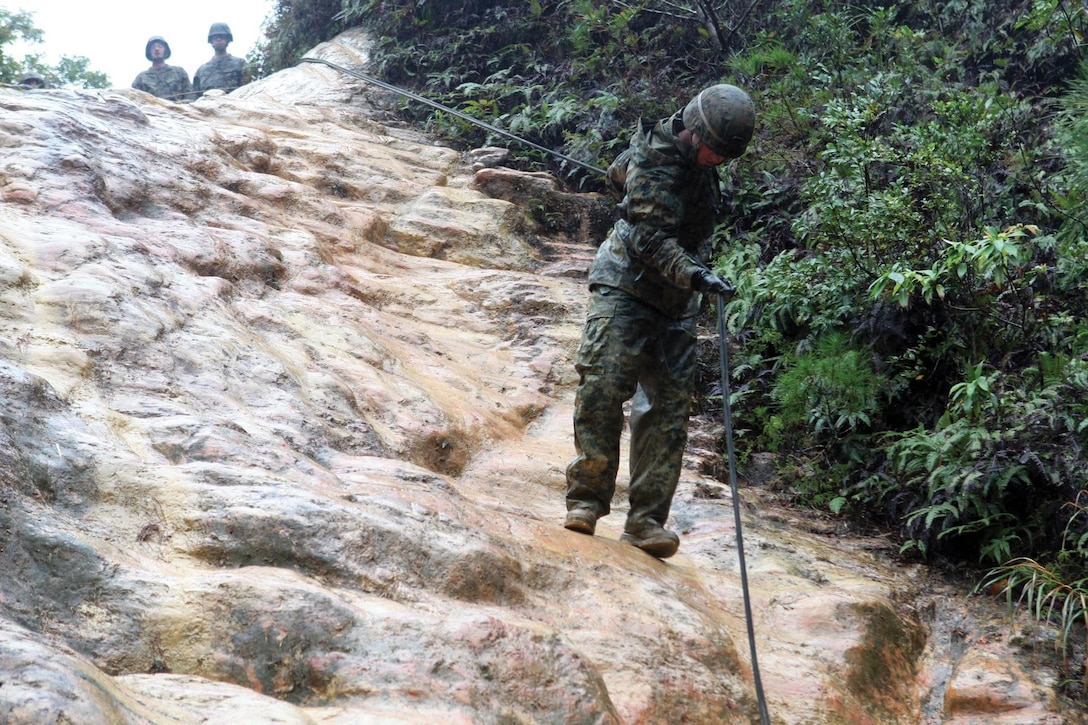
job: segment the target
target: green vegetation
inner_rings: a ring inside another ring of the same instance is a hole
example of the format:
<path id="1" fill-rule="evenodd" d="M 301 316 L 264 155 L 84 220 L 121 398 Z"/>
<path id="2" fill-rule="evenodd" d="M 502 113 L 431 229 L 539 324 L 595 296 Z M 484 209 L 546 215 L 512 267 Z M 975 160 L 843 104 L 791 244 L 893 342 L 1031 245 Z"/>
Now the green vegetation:
<path id="1" fill-rule="evenodd" d="M 264 42 L 247 57 L 247 66 L 251 68 L 254 77 L 259 78 L 281 69 L 295 65 L 304 54 L 320 43 L 330 39 L 349 26 L 339 21 L 337 16 L 341 8 L 341 0 L 277 0 L 276 6 L 266 25 Z"/>
<path id="2" fill-rule="evenodd" d="M 4 48 L 14 42 L 21 40 L 31 42 L 40 42 L 42 34 L 33 24 L 31 13 L 21 12 L 14 13 L 0 8 L 0 77 L 6 82 L 17 82 L 19 74 L 25 71 L 15 59 L 9 57 Z"/>
<path id="3" fill-rule="evenodd" d="M 734 405 L 741 451 L 774 450 L 798 505 L 819 507 L 898 534 L 904 553 L 998 572 L 1005 587 L 1073 623 L 1084 619 L 1088 521 L 1078 504 L 1088 486 L 1088 144 L 1088 67 L 1083 58 L 1088 9 L 1071 0 L 859 2 L 678 0 L 526 2 L 327 0 L 337 7 L 324 27 L 365 26 L 376 39 L 375 66 L 380 76 L 540 144 L 603 168 L 625 143 L 636 118 L 668 116 L 705 84 L 726 81 L 746 87 L 756 101 L 761 125 L 747 155 L 727 169 L 728 219 L 718 231 L 719 268 L 739 290 L 726 311 L 734 342 Z M 462 121 L 405 103 L 403 117 L 462 148 L 502 141 Z M 601 180 L 531 150 L 515 149 L 526 168 L 549 169 L 577 188 L 597 189 Z M 281 36 L 270 36 L 268 71 L 287 63 Z M 278 33 L 291 33 L 291 0 L 281 0 Z"/>
<path id="4" fill-rule="evenodd" d="M 1088 555 L 1088 533 L 1073 534 L 1073 523 L 1085 513 L 1086 509 L 1078 500 L 1070 505 L 1072 512 L 1061 551 L 1046 565 L 1027 557 L 1018 558 L 992 570 L 988 578 L 979 585 L 980 590 L 999 590 L 1005 593 L 1010 607 L 1023 605 L 1037 622 L 1057 625 L 1058 637 L 1066 671 L 1071 674 L 1074 670 L 1071 661 L 1079 645 L 1083 646 L 1088 623 L 1088 580 L 1083 567 L 1084 558 Z M 1078 682 L 1069 677 L 1069 689 L 1080 693 L 1082 698 L 1088 691 L 1088 658 L 1084 658 Z"/>
<path id="5" fill-rule="evenodd" d="M 110 84 L 108 76 L 103 73 L 89 70 L 90 61 L 82 56 L 63 56 L 55 67 L 44 63 L 40 54 L 26 55 L 21 61 L 11 57 L 4 47 L 18 41 L 41 42 L 44 33 L 33 25 L 33 13 L 24 11 L 14 12 L 0 8 L 0 83 L 17 84 L 26 72 L 36 72 L 44 78 L 49 87 L 57 88 L 69 85 L 90 88 L 107 88 Z"/>

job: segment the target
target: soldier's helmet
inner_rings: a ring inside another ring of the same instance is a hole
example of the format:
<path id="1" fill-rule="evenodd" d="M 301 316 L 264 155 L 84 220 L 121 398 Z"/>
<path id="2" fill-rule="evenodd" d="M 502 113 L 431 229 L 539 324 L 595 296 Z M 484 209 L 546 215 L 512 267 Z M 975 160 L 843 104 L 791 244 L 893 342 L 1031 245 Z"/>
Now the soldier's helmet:
<path id="1" fill-rule="evenodd" d="M 755 124 L 755 111 L 753 102 L 746 92 L 735 86 L 727 84 L 718 84 L 705 89 L 687 104 L 682 113 L 682 119 L 686 128 L 698 134 L 703 142 L 714 152 L 727 158 L 737 158 L 742 154 L 753 135 Z"/>
<path id="2" fill-rule="evenodd" d="M 44 88 L 46 84 L 44 77 L 36 72 L 30 71 L 25 73 L 24 73 L 20 80 L 20 85 L 29 86 L 33 85 L 39 88 Z"/>
<path id="3" fill-rule="evenodd" d="M 151 45 L 157 42 L 163 44 L 165 47 L 164 59 L 170 58 L 171 54 L 171 50 L 169 45 L 165 39 L 161 36 L 152 36 L 147 42 L 145 46 L 145 56 L 148 60 L 152 60 L 151 55 Z"/>
<path id="4" fill-rule="evenodd" d="M 226 23 L 217 22 L 211 25 L 208 35 L 208 42 L 211 43 L 213 35 L 223 35 L 227 37 L 228 42 L 233 42 L 233 37 L 229 27 Z"/>

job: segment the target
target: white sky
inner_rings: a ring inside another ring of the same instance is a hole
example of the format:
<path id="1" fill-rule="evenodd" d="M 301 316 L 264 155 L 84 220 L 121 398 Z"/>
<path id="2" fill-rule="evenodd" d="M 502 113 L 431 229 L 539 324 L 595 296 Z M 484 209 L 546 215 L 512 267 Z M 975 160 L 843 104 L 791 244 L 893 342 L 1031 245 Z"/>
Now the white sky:
<path id="1" fill-rule="evenodd" d="M 191 77 L 201 65 L 212 57 L 213 49 L 207 42 L 207 33 L 212 22 L 224 22 L 229 25 L 234 39 L 227 49 L 233 55 L 244 58 L 262 37 L 262 26 L 275 7 L 273 0 L 93 0 L 0 0 L 0 8 L 13 12 L 26 11 L 32 13 L 34 25 L 43 32 L 43 43 L 15 44 L 7 48 L 10 57 L 20 60 L 27 54 L 42 54 L 47 65 L 55 65 L 62 55 L 87 57 L 90 61 L 89 70 L 106 73 L 114 87 L 129 87 L 137 74 L 151 66 L 143 54 L 148 37 L 161 34 L 169 43 L 172 54 L 167 64 L 182 66 Z"/>

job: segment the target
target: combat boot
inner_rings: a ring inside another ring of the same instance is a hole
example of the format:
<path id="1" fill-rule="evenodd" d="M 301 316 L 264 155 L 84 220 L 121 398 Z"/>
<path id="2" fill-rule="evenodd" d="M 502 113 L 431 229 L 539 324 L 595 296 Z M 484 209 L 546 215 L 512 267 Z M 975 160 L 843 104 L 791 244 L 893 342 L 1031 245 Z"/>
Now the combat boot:
<path id="1" fill-rule="evenodd" d="M 668 558 L 675 554 L 679 546 L 679 536 L 653 521 L 635 524 L 629 523 L 625 526 L 625 531 L 620 540 L 635 546 L 660 559 Z"/>
<path id="2" fill-rule="evenodd" d="M 569 530 L 590 535 L 594 535 L 597 515 L 593 510 L 583 507 L 579 507 L 568 511 L 564 524 L 564 527 Z"/>

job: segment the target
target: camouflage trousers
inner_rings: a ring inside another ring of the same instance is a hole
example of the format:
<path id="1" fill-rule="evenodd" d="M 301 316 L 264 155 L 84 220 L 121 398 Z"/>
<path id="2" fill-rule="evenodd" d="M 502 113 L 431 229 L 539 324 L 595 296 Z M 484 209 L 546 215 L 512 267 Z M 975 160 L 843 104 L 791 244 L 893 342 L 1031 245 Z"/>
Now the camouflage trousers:
<path id="1" fill-rule="evenodd" d="M 628 528 L 650 522 L 665 525 L 680 474 L 685 447 L 696 360 L 695 318 L 675 320 L 619 290 L 600 286 L 593 291 L 576 360 L 580 381 L 575 400 L 574 425 L 576 456 L 567 468 L 566 509 L 586 507 L 603 516 L 610 512 L 619 466 L 621 436 L 624 424 L 623 404 L 631 399 L 630 471 Z"/>

